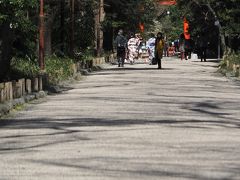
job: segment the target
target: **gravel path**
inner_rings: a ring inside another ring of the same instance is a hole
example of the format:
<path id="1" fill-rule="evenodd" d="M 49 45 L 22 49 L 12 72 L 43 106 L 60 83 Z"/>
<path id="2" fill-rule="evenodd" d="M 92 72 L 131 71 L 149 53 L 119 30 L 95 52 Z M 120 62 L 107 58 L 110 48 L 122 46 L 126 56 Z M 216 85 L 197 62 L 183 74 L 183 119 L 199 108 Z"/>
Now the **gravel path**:
<path id="1" fill-rule="evenodd" d="M 88 180 L 151 180 L 172 179 L 223 180 L 240 179 L 240 86 L 238 82 L 234 82 L 216 73 L 218 64 L 214 62 L 182 61 L 169 58 L 163 61 L 163 70 L 157 70 L 155 66 L 144 64 L 127 65 L 123 68 L 107 65 L 103 71 L 93 73 L 61 94 L 49 96 L 40 102 L 33 102 L 20 112 L 14 112 L 11 118 L 0 120 L 0 180 L 46 180 L 50 179 L 63 180 L 67 179 Z"/>

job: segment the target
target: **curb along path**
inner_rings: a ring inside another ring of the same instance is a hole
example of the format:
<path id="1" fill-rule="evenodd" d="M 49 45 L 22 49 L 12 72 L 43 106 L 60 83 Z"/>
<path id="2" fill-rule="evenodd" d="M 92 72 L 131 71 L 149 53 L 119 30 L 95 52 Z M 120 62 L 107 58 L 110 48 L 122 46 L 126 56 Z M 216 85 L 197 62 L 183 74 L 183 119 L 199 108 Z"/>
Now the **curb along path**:
<path id="1" fill-rule="evenodd" d="M 171 59 L 163 60 L 163 70 L 157 70 L 155 66 L 145 64 L 125 65 L 124 69 L 114 66 L 106 66 L 104 71 L 91 73 L 87 78 L 74 85 L 70 90 L 58 95 L 48 96 L 45 102 L 32 105 L 14 115 L 14 117 L 0 121 L 0 179 L 32 179 L 51 179 L 108 180 L 119 179 L 123 180 L 195 179 L 240 179 L 240 86 L 217 73 L 217 62 L 211 62 L 183 61 Z"/>

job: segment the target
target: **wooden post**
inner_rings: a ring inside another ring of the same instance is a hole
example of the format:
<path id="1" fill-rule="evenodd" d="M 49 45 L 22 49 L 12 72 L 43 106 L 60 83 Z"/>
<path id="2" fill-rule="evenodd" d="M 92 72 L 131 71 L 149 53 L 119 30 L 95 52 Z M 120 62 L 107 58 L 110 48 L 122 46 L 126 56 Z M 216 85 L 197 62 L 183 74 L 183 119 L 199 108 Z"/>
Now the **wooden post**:
<path id="1" fill-rule="evenodd" d="M 39 22 L 39 65 L 41 70 L 44 70 L 45 69 L 44 56 L 44 10 L 43 12 L 44 6 L 44 0 L 40 0 L 40 7 Z"/>
<path id="2" fill-rule="evenodd" d="M 29 95 L 32 91 L 31 88 L 31 80 L 30 79 L 26 79 L 26 90 Z"/>
<path id="3" fill-rule="evenodd" d="M 71 27 L 70 42 L 70 52 L 72 57 L 74 57 L 74 39 L 75 41 L 74 37 L 75 29 L 74 30 L 75 26 L 74 28 L 75 17 L 74 12 L 75 14 L 75 0 L 71 0 L 70 2 L 71 2 L 70 6 L 71 18 Z"/>
<path id="4" fill-rule="evenodd" d="M 42 91 L 43 89 L 43 80 L 42 76 L 39 76 L 38 80 L 39 78 L 38 83 L 38 84 L 39 88 L 38 86 L 39 91 Z"/>
<path id="5" fill-rule="evenodd" d="M 37 92 L 38 92 L 38 87 L 39 89 L 38 82 L 38 78 L 33 78 L 32 81 L 32 91 Z"/>

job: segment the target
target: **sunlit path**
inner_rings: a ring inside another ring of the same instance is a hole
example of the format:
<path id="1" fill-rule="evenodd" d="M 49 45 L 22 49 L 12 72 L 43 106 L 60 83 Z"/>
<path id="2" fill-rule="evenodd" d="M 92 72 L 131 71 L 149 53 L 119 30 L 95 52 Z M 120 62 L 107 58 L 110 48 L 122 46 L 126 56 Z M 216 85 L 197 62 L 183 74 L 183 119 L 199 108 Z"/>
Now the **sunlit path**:
<path id="1" fill-rule="evenodd" d="M 240 179 L 240 87 L 237 82 L 226 79 L 217 73 L 217 62 L 182 61 L 169 58 L 162 62 L 163 69 L 158 70 L 156 66 L 151 66 L 147 64 L 138 64 L 132 65 L 126 64 L 124 68 L 107 65 L 105 70 L 93 73 L 80 82 L 73 85 L 74 88 L 59 95 L 48 96 L 44 102 L 28 105 L 24 111 L 18 113 L 12 118 L 0 121 L 0 180 L 43 179 L 113 180 L 114 179 L 129 180 L 190 179 L 210 179 L 214 180 L 225 179 Z"/>

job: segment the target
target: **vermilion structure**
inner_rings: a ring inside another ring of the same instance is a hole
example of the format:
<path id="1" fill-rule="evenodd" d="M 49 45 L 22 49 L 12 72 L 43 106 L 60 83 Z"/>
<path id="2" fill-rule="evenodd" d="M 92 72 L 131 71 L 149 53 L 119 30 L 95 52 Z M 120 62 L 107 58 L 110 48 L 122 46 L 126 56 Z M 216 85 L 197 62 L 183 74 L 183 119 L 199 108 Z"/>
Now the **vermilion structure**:
<path id="1" fill-rule="evenodd" d="M 162 5 L 169 5 L 167 6 L 171 5 L 175 5 L 177 3 L 176 0 L 159 0 L 159 4 Z"/>

